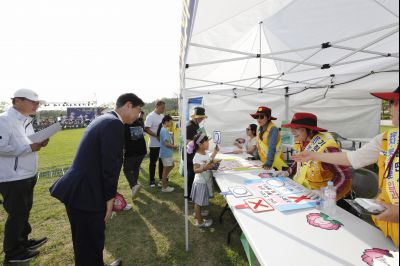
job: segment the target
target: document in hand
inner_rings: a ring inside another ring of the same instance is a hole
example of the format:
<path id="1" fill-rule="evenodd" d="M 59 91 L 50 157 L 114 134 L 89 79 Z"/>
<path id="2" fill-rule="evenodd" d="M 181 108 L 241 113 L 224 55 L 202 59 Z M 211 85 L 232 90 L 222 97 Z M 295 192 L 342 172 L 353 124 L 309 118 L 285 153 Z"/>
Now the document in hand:
<path id="1" fill-rule="evenodd" d="M 56 123 L 36 133 L 29 136 L 28 137 L 32 142 L 33 143 L 40 143 L 48 139 L 54 135 L 62 129 L 62 125 L 60 123 Z"/>

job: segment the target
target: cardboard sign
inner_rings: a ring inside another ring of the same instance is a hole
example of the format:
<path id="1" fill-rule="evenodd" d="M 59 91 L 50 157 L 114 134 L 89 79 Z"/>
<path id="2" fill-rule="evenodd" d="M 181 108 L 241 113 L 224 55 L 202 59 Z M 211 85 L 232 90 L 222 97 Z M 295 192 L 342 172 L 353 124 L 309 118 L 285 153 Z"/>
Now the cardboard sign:
<path id="1" fill-rule="evenodd" d="M 214 131 L 213 136 L 213 140 L 216 145 L 220 145 L 222 140 L 222 135 L 220 131 Z"/>
<path id="2" fill-rule="evenodd" d="M 258 213 L 272 211 L 275 209 L 262 198 L 254 198 L 252 199 L 245 199 L 244 201 L 248 208 L 252 210 L 254 213 Z"/>
<path id="3" fill-rule="evenodd" d="M 241 198 L 246 197 L 253 196 L 253 195 L 246 187 L 242 186 L 239 186 L 235 187 L 230 187 L 229 189 L 232 195 L 236 197 L 237 198 Z"/>

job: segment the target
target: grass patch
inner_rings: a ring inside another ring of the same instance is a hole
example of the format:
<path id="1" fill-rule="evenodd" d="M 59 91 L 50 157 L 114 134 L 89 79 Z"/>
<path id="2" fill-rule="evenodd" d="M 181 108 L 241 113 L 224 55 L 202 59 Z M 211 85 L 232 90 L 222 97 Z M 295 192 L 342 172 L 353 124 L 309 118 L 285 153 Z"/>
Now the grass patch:
<path id="1" fill-rule="evenodd" d="M 123 259 L 124 265 L 248 265 L 247 260 L 239 239 L 239 234 L 234 234 L 231 247 L 226 245 L 228 231 L 234 226 L 234 220 L 227 214 L 222 225 L 218 224 L 218 217 L 225 204 L 224 198 L 219 195 L 211 201 L 210 209 L 212 217 L 216 222 L 211 230 L 199 230 L 190 224 L 190 239 L 191 249 L 189 253 L 184 252 L 184 219 L 183 178 L 178 174 L 178 165 L 171 174 L 171 185 L 176 188 L 176 192 L 169 194 L 162 194 L 159 189 L 152 189 L 148 187 L 149 178 L 147 173 L 142 173 L 139 180 L 144 186 L 138 198 L 134 203 L 133 211 L 118 214 L 107 227 L 106 238 L 105 258 L 106 262 L 110 262 L 117 258 Z M 73 265 L 73 253 L 70 229 L 64 206 L 59 202 L 50 196 L 48 190 L 57 178 L 40 178 L 35 190 L 34 204 L 30 220 L 33 228 L 32 237 L 48 236 L 51 240 L 41 249 L 41 255 L 29 264 L 33 266 L 40 265 Z M 47 171 L 71 165 L 77 147 L 82 136 L 83 130 L 62 131 L 54 137 L 47 148 L 40 152 L 40 171 Z M 130 203 L 130 189 L 123 173 L 120 178 L 118 191 L 126 197 Z M 3 208 L 0 208 L 0 250 L 2 250 L 2 244 L 6 214 Z M 142 166 L 147 171 L 149 162 L 147 157 Z M 179 155 L 175 152 L 175 161 L 179 162 Z M 0 264 L 4 259 L 4 254 L 0 254 Z"/>

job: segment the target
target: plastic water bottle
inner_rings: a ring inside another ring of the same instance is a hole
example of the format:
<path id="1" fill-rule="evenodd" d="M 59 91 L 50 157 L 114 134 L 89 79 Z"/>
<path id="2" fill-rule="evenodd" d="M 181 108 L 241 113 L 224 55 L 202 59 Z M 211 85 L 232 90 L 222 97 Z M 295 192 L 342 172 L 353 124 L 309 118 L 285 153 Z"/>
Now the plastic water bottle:
<path id="1" fill-rule="evenodd" d="M 334 218 L 334 217 L 336 214 L 337 202 L 336 204 L 337 192 L 336 187 L 335 187 L 333 182 L 328 182 L 328 186 L 323 190 L 323 212 L 329 216 L 330 218 Z"/>

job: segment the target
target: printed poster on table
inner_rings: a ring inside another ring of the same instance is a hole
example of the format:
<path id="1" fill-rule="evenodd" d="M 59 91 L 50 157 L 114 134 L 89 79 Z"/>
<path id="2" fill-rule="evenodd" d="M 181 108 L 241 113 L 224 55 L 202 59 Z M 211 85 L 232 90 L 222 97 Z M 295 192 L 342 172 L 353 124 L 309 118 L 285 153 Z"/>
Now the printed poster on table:
<path id="1" fill-rule="evenodd" d="M 278 178 L 273 178 L 253 180 L 247 182 L 246 185 L 255 195 L 263 198 L 276 209 L 282 212 L 293 211 L 314 208 L 316 205 L 316 201 L 311 199 L 306 196 L 309 191 L 289 178 L 277 177 Z"/>

